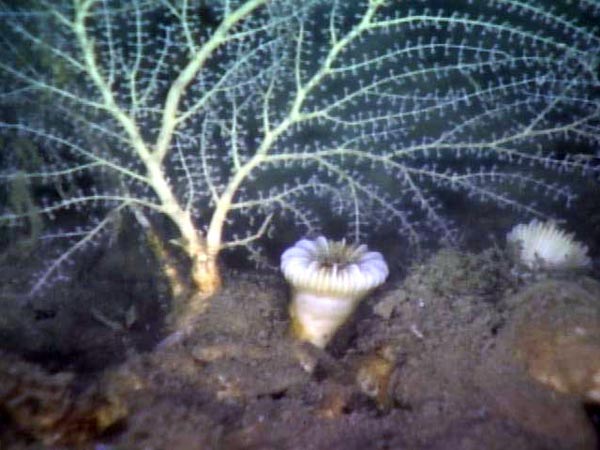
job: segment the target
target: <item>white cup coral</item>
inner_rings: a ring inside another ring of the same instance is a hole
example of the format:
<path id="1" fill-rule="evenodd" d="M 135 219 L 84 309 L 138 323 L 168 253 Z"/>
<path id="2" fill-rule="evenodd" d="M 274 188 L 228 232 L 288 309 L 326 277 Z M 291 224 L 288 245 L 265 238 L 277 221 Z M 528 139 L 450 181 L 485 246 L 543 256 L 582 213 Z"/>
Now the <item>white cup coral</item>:
<path id="1" fill-rule="evenodd" d="M 534 220 L 527 224 L 520 224 L 514 227 L 507 235 L 507 242 L 517 261 L 531 270 L 559 270 L 564 271 L 584 269 L 590 266 L 591 261 L 587 254 L 587 247 L 574 239 L 574 235 L 559 229 L 554 222 L 541 222 Z"/>
<path id="2" fill-rule="evenodd" d="M 377 252 L 369 252 L 366 245 L 354 246 L 342 242 L 331 241 L 322 236 L 314 240 L 302 239 L 281 255 L 281 269 L 286 279 L 292 286 L 292 299 L 290 307 L 290 314 L 292 321 L 292 330 L 297 338 L 310 342 L 319 348 L 324 348 L 339 328 L 351 315 L 362 298 L 385 281 L 389 273 L 387 265 L 381 254 Z"/>

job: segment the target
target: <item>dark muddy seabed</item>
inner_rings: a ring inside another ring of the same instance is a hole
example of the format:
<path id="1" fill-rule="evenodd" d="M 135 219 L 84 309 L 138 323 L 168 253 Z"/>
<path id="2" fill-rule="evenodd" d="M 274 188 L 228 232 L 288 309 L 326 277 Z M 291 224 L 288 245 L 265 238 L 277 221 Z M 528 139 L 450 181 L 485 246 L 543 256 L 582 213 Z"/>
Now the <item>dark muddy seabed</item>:
<path id="1" fill-rule="evenodd" d="M 9 449 L 292 449 L 598 449 L 600 407 L 600 283 L 591 276 L 536 279 L 520 277 L 498 250 L 469 253 L 446 249 L 410 267 L 402 279 L 392 279 L 363 302 L 353 321 L 343 328 L 325 352 L 290 338 L 287 306 L 289 291 L 280 275 L 227 270 L 224 289 L 186 335 L 166 341 L 163 319 L 168 307 L 168 288 L 149 266 L 122 252 L 106 252 L 84 266 L 76 282 L 66 283 L 30 304 L 12 296 L 28 276 L 25 263 L 6 258 L 2 261 L 0 313 L 0 449 Z"/>

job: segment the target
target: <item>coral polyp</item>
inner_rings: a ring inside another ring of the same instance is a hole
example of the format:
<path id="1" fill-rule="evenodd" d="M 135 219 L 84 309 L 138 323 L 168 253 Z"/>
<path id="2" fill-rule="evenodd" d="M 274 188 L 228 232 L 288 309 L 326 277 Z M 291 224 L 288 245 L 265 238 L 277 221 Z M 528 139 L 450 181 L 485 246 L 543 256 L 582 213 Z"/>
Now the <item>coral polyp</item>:
<path id="1" fill-rule="evenodd" d="M 534 220 L 527 224 L 520 224 L 514 227 L 507 235 L 507 242 L 519 262 L 531 270 L 571 270 L 584 269 L 590 266 L 591 261 L 587 254 L 588 250 L 587 246 L 575 240 L 574 235 L 559 229 L 554 222 L 541 222 Z"/>
<path id="2" fill-rule="evenodd" d="M 294 334 L 300 339 L 308 341 L 318 347 L 325 347 L 339 327 L 349 318 L 361 299 L 367 294 L 385 281 L 389 272 L 385 261 L 380 253 L 368 251 L 367 245 L 354 246 L 341 242 L 331 241 L 321 236 L 314 240 L 302 239 L 282 254 L 281 261 L 281 269 L 287 281 L 292 285 L 293 295 L 290 310 Z"/>

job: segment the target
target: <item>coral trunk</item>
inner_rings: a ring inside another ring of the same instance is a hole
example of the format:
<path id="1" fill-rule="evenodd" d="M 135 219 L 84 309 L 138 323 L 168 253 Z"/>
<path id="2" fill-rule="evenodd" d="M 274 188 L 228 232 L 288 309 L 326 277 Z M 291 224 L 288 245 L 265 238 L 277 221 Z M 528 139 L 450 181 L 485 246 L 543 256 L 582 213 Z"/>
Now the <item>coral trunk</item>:
<path id="1" fill-rule="evenodd" d="M 219 291 L 221 287 L 221 276 L 217 262 L 217 258 L 205 255 L 200 255 L 193 260 L 191 277 L 194 284 L 202 296 L 209 297 L 213 295 Z"/>
<path id="2" fill-rule="evenodd" d="M 204 255 L 200 255 L 193 259 L 191 273 L 192 285 L 192 290 L 183 295 L 177 296 L 173 299 L 173 307 L 168 319 L 169 327 L 174 330 L 184 330 L 191 325 L 193 319 L 205 311 L 209 304 L 209 299 L 218 292 L 221 286 L 221 277 L 216 257 L 209 258 Z"/>

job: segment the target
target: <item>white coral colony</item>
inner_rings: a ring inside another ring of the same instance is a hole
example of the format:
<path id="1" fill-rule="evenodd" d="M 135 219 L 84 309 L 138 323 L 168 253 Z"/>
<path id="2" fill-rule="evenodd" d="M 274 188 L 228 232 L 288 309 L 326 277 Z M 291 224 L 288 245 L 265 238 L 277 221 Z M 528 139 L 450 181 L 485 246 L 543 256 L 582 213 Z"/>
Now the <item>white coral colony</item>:
<path id="1" fill-rule="evenodd" d="M 529 224 L 520 224 L 514 227 L 507 235 L 507 241 L 520 262 L 532 270 L 542 269 L 547 270 L 569 270 L 584 269 L 590 265 L 591 261 L 587 254 L 587 247 L 574 239 L 574 235 L 566 233 L 558 228 L 554 222 L 543 223 L 533 219 Z"/>
<path id="2" fill-rule="evenodd" d="M 292 285 L 293 291 L 290 312 L 292 323 L 292 329 L 297 338 L 310 342 L 319 348 L 324 348 L 338 329 L 351 315 L 362 298 L 375 288 L 383 283 L 388 275 L 388 266 L 379 252 L 369 252 L 366 245 L 354 246 L 342 242 L 331 241 L 322 236 L 314 240 L 302 239 L 281 255 L 281 269 L 287 281 Z"/>

